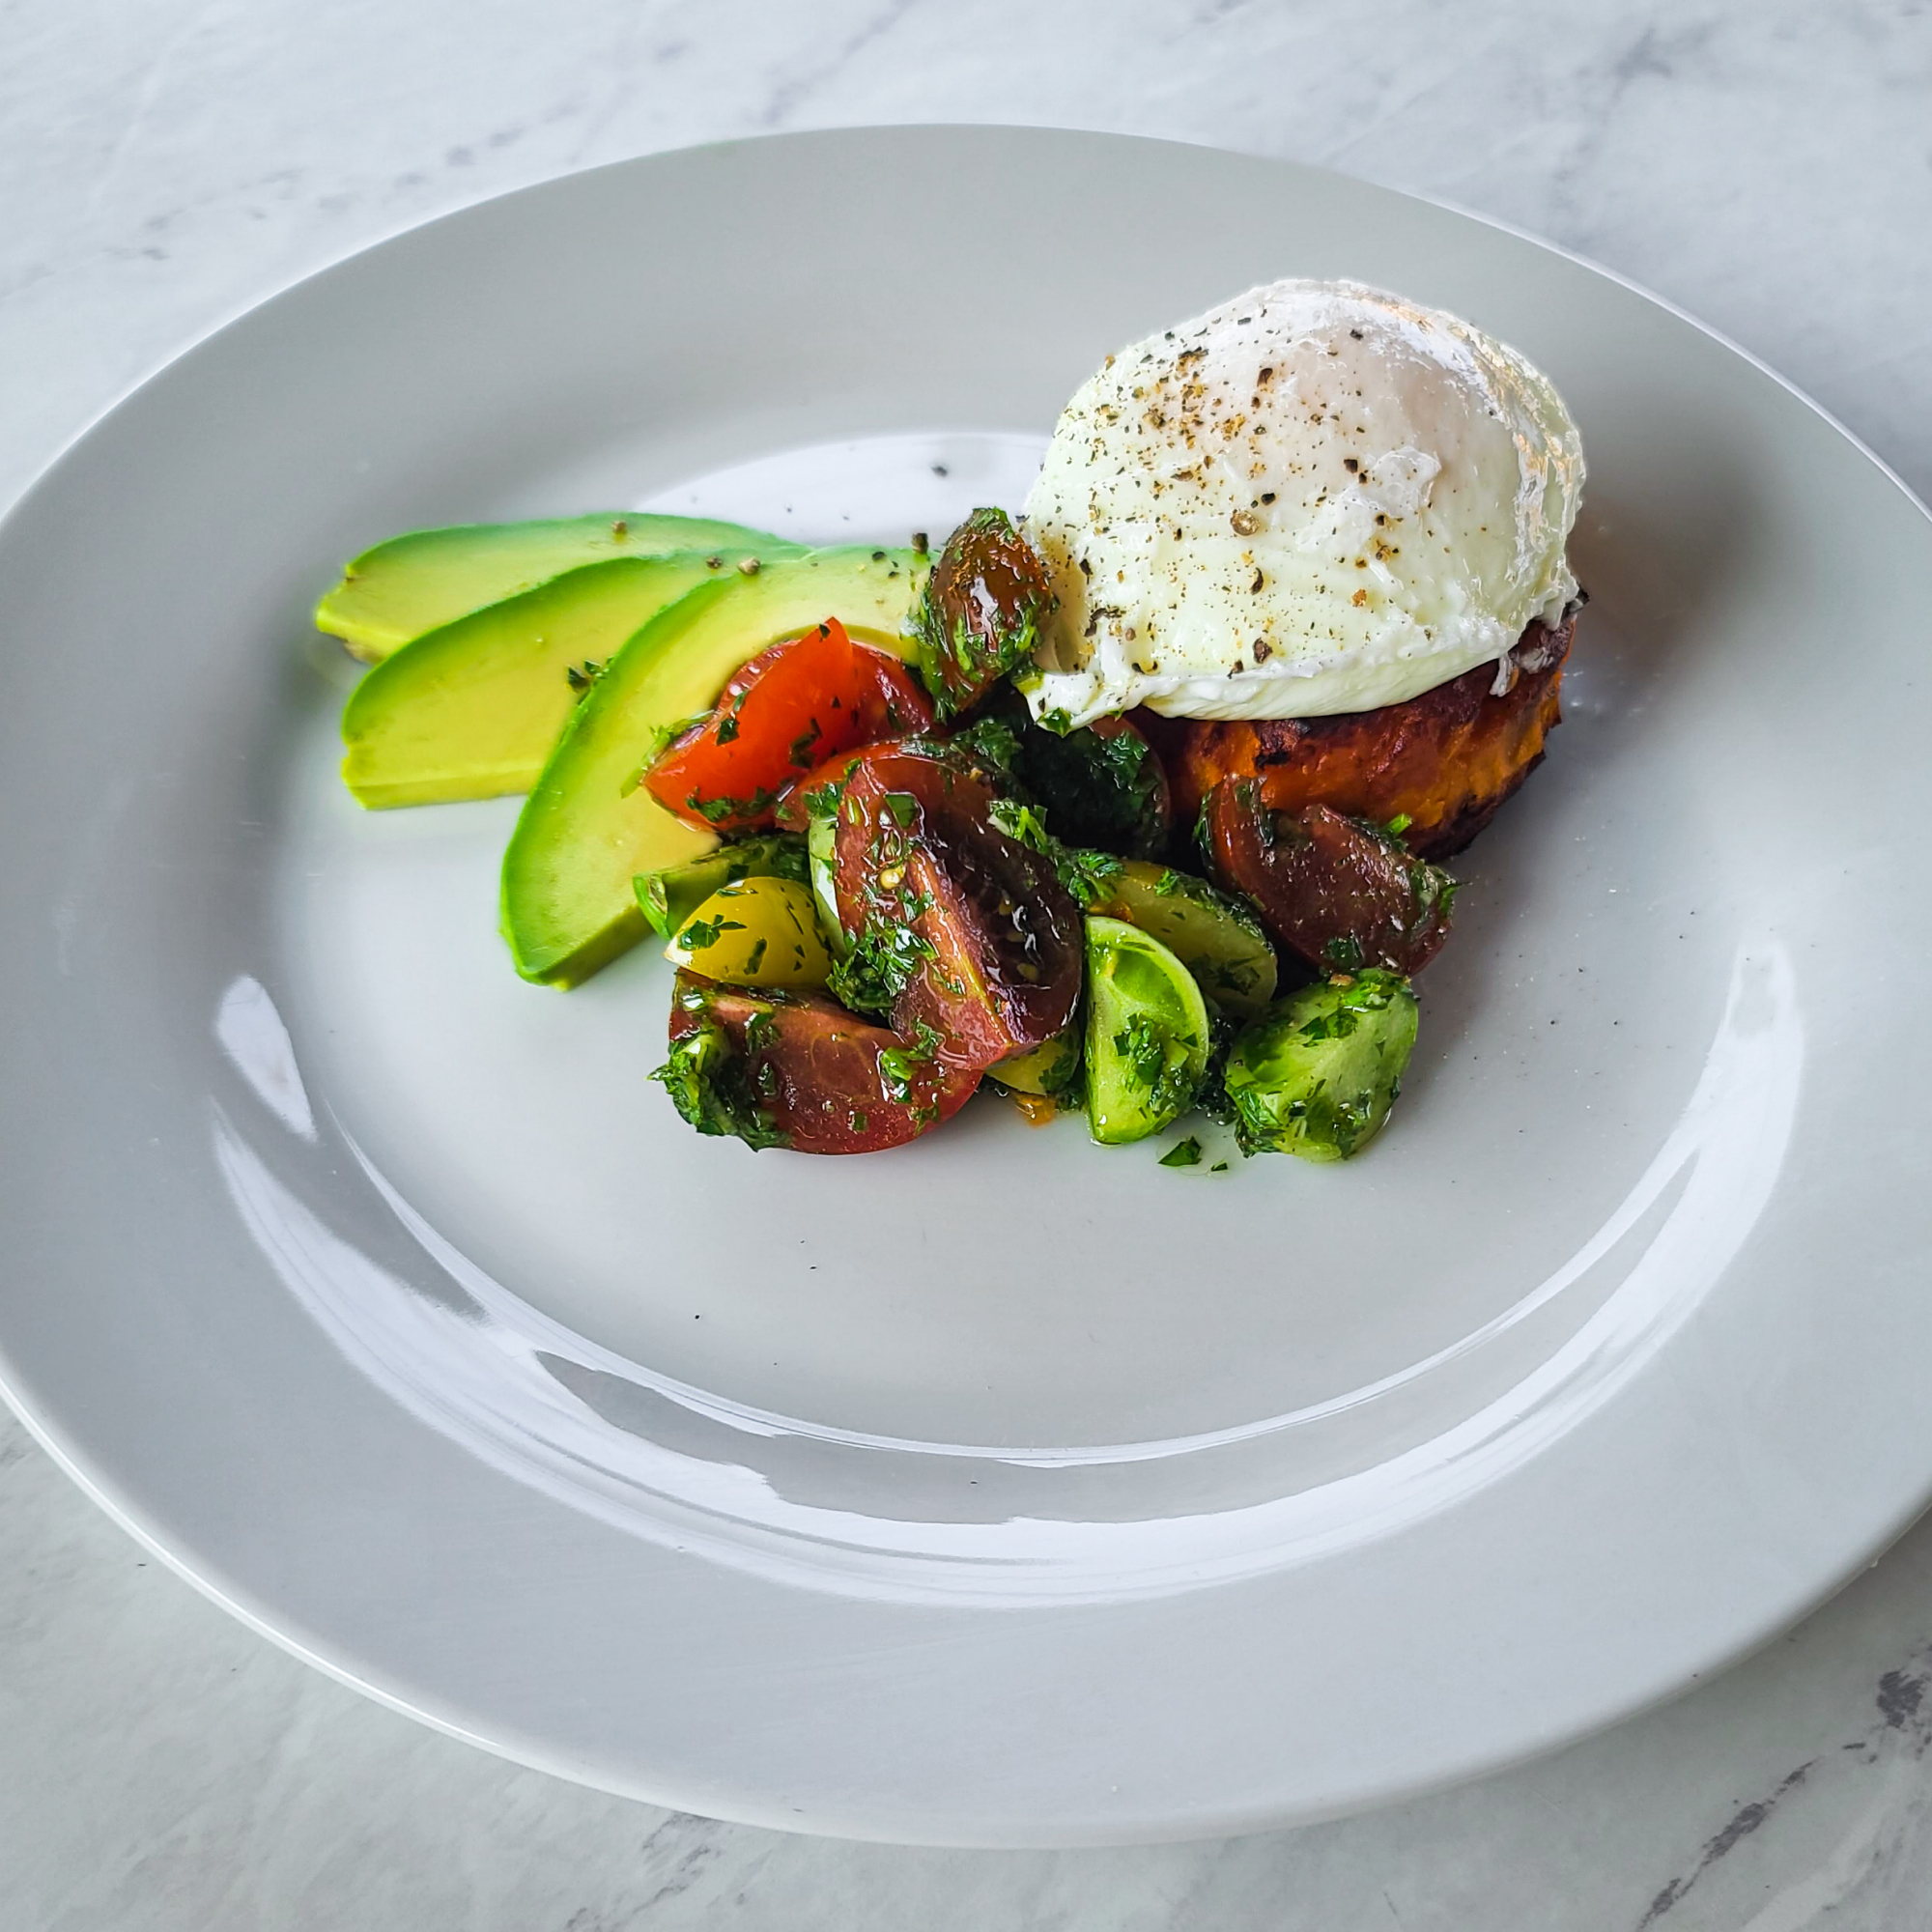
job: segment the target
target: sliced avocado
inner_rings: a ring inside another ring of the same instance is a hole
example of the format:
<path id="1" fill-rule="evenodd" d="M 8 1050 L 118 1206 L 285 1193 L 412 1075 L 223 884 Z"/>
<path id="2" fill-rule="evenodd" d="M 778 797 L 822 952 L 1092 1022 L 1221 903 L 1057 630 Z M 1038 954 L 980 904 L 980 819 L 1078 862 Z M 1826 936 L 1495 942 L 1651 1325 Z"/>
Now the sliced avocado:
<path id="1" fill-rule="evenodd" d="M 722 846 L 691 862 L 634 878 L 633 888 L 647 923 L 661 937 L 668 941 L 704 901 L 724 886 L 753 877 L 773 877 L 807 882 L 808 863 L 805 842 L 796 835 L 776 832 Z"/>
<path id="2" fill-rule="evenodd" d="M 363 806 L 384 809 L 527 791 L 582 696 L 623 642 L 648 619 L 699 582 L 724 576 L 756 553 L 730 548 L 659 557 L 619 557 L 566 572 L 538 588 L 487 607 L 412 640 L 371 669 L 352 694 L 343 716 L 343 780 Z"/>
<path id="3" fill-rule="evenodd" d="M 915 648 L 902 631 L 927 563 L 910 551 L 850 547 L 775 559 L 754 575 L 699 584 L 644 625 L 612 658 L 570 720 L 523 810 L 505 854 L 502 874 L 502 929 L 522 977 L 562 986 L 576 985 L 638 941 L 648 927 L 634 892 L 633 878 L 688 862 L 720 842 L 661 808 L 639 782 L 643 767 L 681 722 L 710 709 L 733 673 L 763 649 L 836 613 L 854 638 L 911 659 Z"/>
<path id="4" fill-rule="evenodd" d="M 342 639 L 354 655 L 374 663 L 417 637 L 580 566 L 620 556 L 662 555 L 680 551 L 756 550 L 762 556 L 803 548 L 735 524 L 665 515 L 622 512 L 567 519 L 452 526 L 412 532 L 386 540 L 352 559 L 337 585 L 320 600 L 315 611 L 317 629 Z"/>

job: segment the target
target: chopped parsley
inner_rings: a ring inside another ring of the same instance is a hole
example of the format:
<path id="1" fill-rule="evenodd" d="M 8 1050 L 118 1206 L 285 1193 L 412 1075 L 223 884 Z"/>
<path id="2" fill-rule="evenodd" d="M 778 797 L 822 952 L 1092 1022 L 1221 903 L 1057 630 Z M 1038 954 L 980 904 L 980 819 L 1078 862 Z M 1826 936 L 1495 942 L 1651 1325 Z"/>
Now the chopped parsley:
<path id="1" fill-rule="evenodd" d="M 977 719 L 947 741 L 952 748 L 962 748 L 1010 779 L 1018 760 L 1021 747 L 1020 736 L 1006 720 L 998 716 L 989 714 Z"/>
<path id="2" fill-rule="evenodd" d="M 923 1020 L 915 1023 L 913 1037 L 879 1053 L 877 1064 L 882 1091 L 889 1101 L 907 1108 L 918 1122 L 927 1125 L 936 1122 L 939 1113 L 933 1093 L 936 1052 L 943 1037 Z"/>
<path id="3" fill-rule="evenodd" d="M 800 796 L 808 816 L 828 818 L 833 816 L 851 774 L 849 769 L 845 774 L 806 789 Z"/>
<path id="4" fill-rule="evenodd" d="M 1020 748 L 1013 773 L 1053 822 L 1059 836 L 1077 845 L 1094 845 L 1130 857 L 1156 857 L 1166 851 L 1169 833 L 1169 809 L 1165 777 L 1148 743 L 1133 729 L 1105 734 L 1089 727 L 1057 731 L 1046 719 L 1036 726 L 1020 708 L 1017 734 Z"/>
<path id="5" fill-rule="evenodd" d="M 1041 1073 L 1040 1082 L 1044 1094 L 1063 1111 L 1076 1110 L 1085 1104 L 1086 1089 L 1084 1061 L 1077 1033 L 1068 1037 L 1061 1057 Z"/>
<path id="6" fill-rule="evenodd" d="M 1193 845 L 1203 859 L 1211 865 L 1214 855 L 1214 844 L 1211 828 L 1210 810 L 1213 794 L 1211 790 L 1203 795 L 1193 830 Z"/>
<path id="7" fill-rule="evenodd" d="M 687 952 L 702 951 L 716 945 L 725 931 L 745 929 L 743 923 L 730 920 L 721 914 L 712 920 L 693 919 L 678 934 L 676 944 Z"/>
<path id="8" fill-rule="evenodd" d="M 1036 852 L 1052 855 L 1054 842 L 1048 834 L 1043 816 L 1034 807 L 1004 798 L 994 800 L 988 811 L 988 818 L 993 825 L 1010 838 Z"/>
<path id="9" fill-rule="evenodd" d="M 1173 1033 L 1155 1023 L 1147 1013 L 1136 1012 L 1113 1037 L 1112 1046 L 1122 1062 L 1122 1084 L 1139 1086 L 1147 1095 L 1147 1110 L 1153 1115 L 1173 1119 L 1193 1102 L 1198 1083 L 1190 1077 L 1188 1063 L 1201 1044 L 1192 1033 Z"/>
<path id="10" fill-rule="evenodd" d="M 778 794 L 761 786 L 755 788 L 748 798 L 721 795 L 705 800 L 696 790 L 687 796 L 686 805 L 712 825 L 719 826 L 736 818 L 755 819 L 770 810 L 777 800 Z"/>
<path id="11" fill-rule="evenodd" d="M 816 760 L 811 756 L 812 751 L 824 735 L 818 719 L 814 716 L 810 723 L 809 729 L 793 741 L 789 749 L 788 761 L 794 768 L 809 769 Z"/>
<path id="12" fill-rule="evenodd" d="M 664 1085 L 680 1116 L 700 1134 L 737 1137 L 755 1150 L 790 1146 L 790 1137 L 777 1128 L 774 1116 L 765 1102 L 775 1094 L 777 1069 L 753 1037 L 753 1021 L 746 1024 L 746 1044 L 757 1064 L 755 1069 L 723 1026 L 707 1019 L 691 1033 L 672 1042 L 668 1061 L 649 1076 Z M 760 1081 L 759 1074 L 771 1074 L 771 1080 Z"/>
<path id="13" fill-rule="evenodd" d="M 1241 1030 L 1240 1025 L 1231 1015 L 1210 1010 L 1210 1034 L 1208 1065 L 1192 1103 L 1199 1111 L 1225 1124 L 1235 1122 L 1236 1110 L 1226 1090 L 1226 1071 L 1230 1053 Z"/>
<path id="14" fill-rule="evenodd" d="M 827 985 L 835 998 L 854 1011 L 882 1015 L 889 1013 L 895 998 L 936 955 L 932 945 L 908 924 L 869 929 L 853 940 L 846 957 L 834 963 Z"/>
<path id="15" fill-rule="evenodd" d="M 877 1062 L 883 1090 L 890 1100 L 901 1105 L 910 1104 L 914 1098 L 914 1083 L 923 1063 L 903 1048 L 889 1048 L 881 1051 Z"/>
<path id="16" fill-rule="evenodd" d="M 1110 901 L 1114 895 L 1114 884 L 1124 870 L 1122 862 L 1110 853 L 1094 850 L 1081 850 L 1056 845 L 1053 854 L 1061 882 L 1084 909 Z"/>
<path id="17" fill-rule="evenodd" d="M 1350 973 L 1359 969 L 1366 963 L 1364 950 L 1358 938 L 1351 934 L 1344 934 L 1330 939 L 1324 943 L 1321 949 L 1322 963 L 1333 971 Z"/>

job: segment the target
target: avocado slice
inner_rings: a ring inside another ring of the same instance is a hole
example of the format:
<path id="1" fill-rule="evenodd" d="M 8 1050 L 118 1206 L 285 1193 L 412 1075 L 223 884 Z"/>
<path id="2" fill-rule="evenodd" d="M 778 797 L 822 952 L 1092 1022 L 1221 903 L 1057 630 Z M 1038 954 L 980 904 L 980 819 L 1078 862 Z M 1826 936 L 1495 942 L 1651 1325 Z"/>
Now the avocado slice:
<path id="1" fill-rule="evenodd" d="M 490 605 L 536 587 L 569 569 L 615 557 L 661 555 L 680 551 L 756 550 L 761 556 L 803 549 L 736 524 L 667 515 L 618 512 L 567 519 L 454 526 L 415 531 L 385 540 L 351 560 L 337 585 L 321 599 L 313 614 L 318 629 L 341 639 L 355 656 L 376 663 L 414 638 Z"/>
<path id="2" fill-rule="evenodd" d="M 693 860 L 720 841 L 664 810 L 637 781 L 674 727 L 712 707 L 731 674 L 767 646 L 837 614 L 855 638 L 912 660 L 916 647 L 902 632 L 928 563 L 910 551 L 849 547 L 775 559 L 755 574 L 699 584 L 645 624 L 612 659 L 572 716 L 523 809 L 502 862 L 501 924 L 518 971 L 526 979 L 568 987 L 579 983 L 640 939 L 648 927 L 634 892 L 633 878 Z"/>
<path id="3" fill-rule="evenodd" d="M 700 582 L 729 575 L 755 555 L 742 547 L 659 557 L 617 557 L 566 572 L 549 582 L 425 633 L 374 667 L 352 693 L 343 715 L 343 780 L 359 802 L 371 809 L 416 805 L 527 791 L 577 703 L 608 660 L 647 619 Z"/>

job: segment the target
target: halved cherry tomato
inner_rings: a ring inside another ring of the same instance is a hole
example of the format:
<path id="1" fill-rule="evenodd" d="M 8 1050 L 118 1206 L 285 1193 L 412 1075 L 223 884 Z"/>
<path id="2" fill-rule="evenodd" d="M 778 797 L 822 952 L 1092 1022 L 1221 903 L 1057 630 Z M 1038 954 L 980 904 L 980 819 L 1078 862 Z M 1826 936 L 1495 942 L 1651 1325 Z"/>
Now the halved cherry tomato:
<path id="1" fill-rule="evenodd" d="M 1456 882 L 1442 869 L 1413 855 L 1389 831 L 1318 804 L 1293 811 L 1272 811 L 1264 803 L 1259 780 L 1231 776 L 1214 786 L 1205 802 L 1203 818 L 1212 871 L 1223 886 L 1248 895 L 1274 938 L 1319 970 L 1350 972 L 1368 966 L 1406 975 L 1415 974 L 1433 957 L 1448 934 Z"/>
<path id="2" fill-rule="evenodd" d="M 874 1151 L 913 1140 L 957 1112 L 978 1087 L 979 1073 L 943 1064 L 929 1051 L 814 994 L 726 986 L 681 969 L 676 978 L 669 1027 L 671 1057 L 660 1074 L 680 1112 L 700 1132 L 737 1135 L 755 1148 L 781 1146 L 808 1153 L 836 1154 Z"/>
<path id="3" fill-rule="evenodd" d="M 973 707 L 1008 672 L 1030 661 L 1055 600 L 1046 565 L 1003 509 L 981 507 L 950 535 L 935 560 L 911 626 L 920 642 L 920 663 L 942 714 L 950 718 Z"/>
<path id="4" fill-rule="evenodd" d="M 827 759 L 801 778 L 781 795 L 775 809 L 775 822 L 780 829 L 805 833 L 815 810 L 824 811 L 857 762 L 868 748 L 861 747 Z"/>
<path id="5" fill-rule="evenodd" d="M 966 758 L 935 748 L 880 745 L 856 759 L 837 812 L 836 879 L 838 918 L 854 948 L 840 970 L 846 988 L 864 985 L 890 1011 L 896 1030 L 919 1037 L 933 1034 L 939 1058 L 980 1071 L 1054 1037 L 1071 1017 L 1083 979 L 1081 913 L 1048 859 L 995 823 L 996 795 L 984 773 Z"/>
<path id="6" fill-rule="evenodd" d="M 839 619 L 831 616 L 813 630 L 772 646 L 740 668 L 708 717 L 682 734 L 649 768 L 643 782 L 658 803 L 692 824 L 732 834 L 771 826 L 778 798 L 789 785 L 832 754 L 858 745 L 924 729 L 933 722 L 931 708 L 906 667 L 891 654 L 852 640 Z"/>

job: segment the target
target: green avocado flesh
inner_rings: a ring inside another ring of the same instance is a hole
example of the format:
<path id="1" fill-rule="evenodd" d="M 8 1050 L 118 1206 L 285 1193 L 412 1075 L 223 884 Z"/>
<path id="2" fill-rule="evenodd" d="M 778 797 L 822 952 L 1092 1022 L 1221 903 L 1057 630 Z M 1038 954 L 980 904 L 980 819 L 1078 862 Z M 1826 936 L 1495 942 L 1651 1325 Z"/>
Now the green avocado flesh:
<path id="1" fill-rule="evenodd" d="M 717 849 L 688 863 L 661 871 L 636 876 L 632 885 L 648 926 L 668 942 L 698 908 L 722 888 L 751 878 L 783 878 L 806 884 L 807 857 L 804 843 L 795 835 L 776 834 L 747 838 Z"/>
<path id="2" fill-rule="evenodd" d="M 526 803 L 504 857 L 500 922 L 518 972 L 526 979 L 568 987 L 579 983 L 639 940 L 648 928 L 634 891 L 634 877 L 682 864 L 718 845 L 717 836 L 689 825 L 659 806 L 638 780 L 673 726 L 709 710 L 733 673 L 769 645 L 837 614 L 855 638 L 911 659 L 915 647 L 901 632 L 924 575 L 926 560 L 908 551 L 851 547 L 778 558 L 752 576 L 701 583 L 645 624 L 611 660 L 571 718 Z"/>
<path id="3" fill-rule="evenodd" d="M 525 792 L 533 784 L 567 720 L 601 668 L 644 622 L 699 583 L 731 574 L 747 551 L 728 549 L 658 557 L 621 557 L 569 571 L 538 588 L 495 604 L 419 637 L 374 667 L 353 692 L 343 715 L 343 781 L 363 806 L 383 809 Z"/>
<path id="4" fill-rule="evenodd" d="M 454 526 L 402 534 L 366 551 L 347 564 L 341 582 L 318 603 L 313 618 L 319 630 L 341 639 L 355 656 L 376 663 L 413 639 L 504 599 L 531 590 L 569 570 L 620 556 L 656 556 L 681 551 L 755 550 L 762 557 L 802 548 L 735 524 L 655 514 L 616 513 L 569 519 Z"/>

